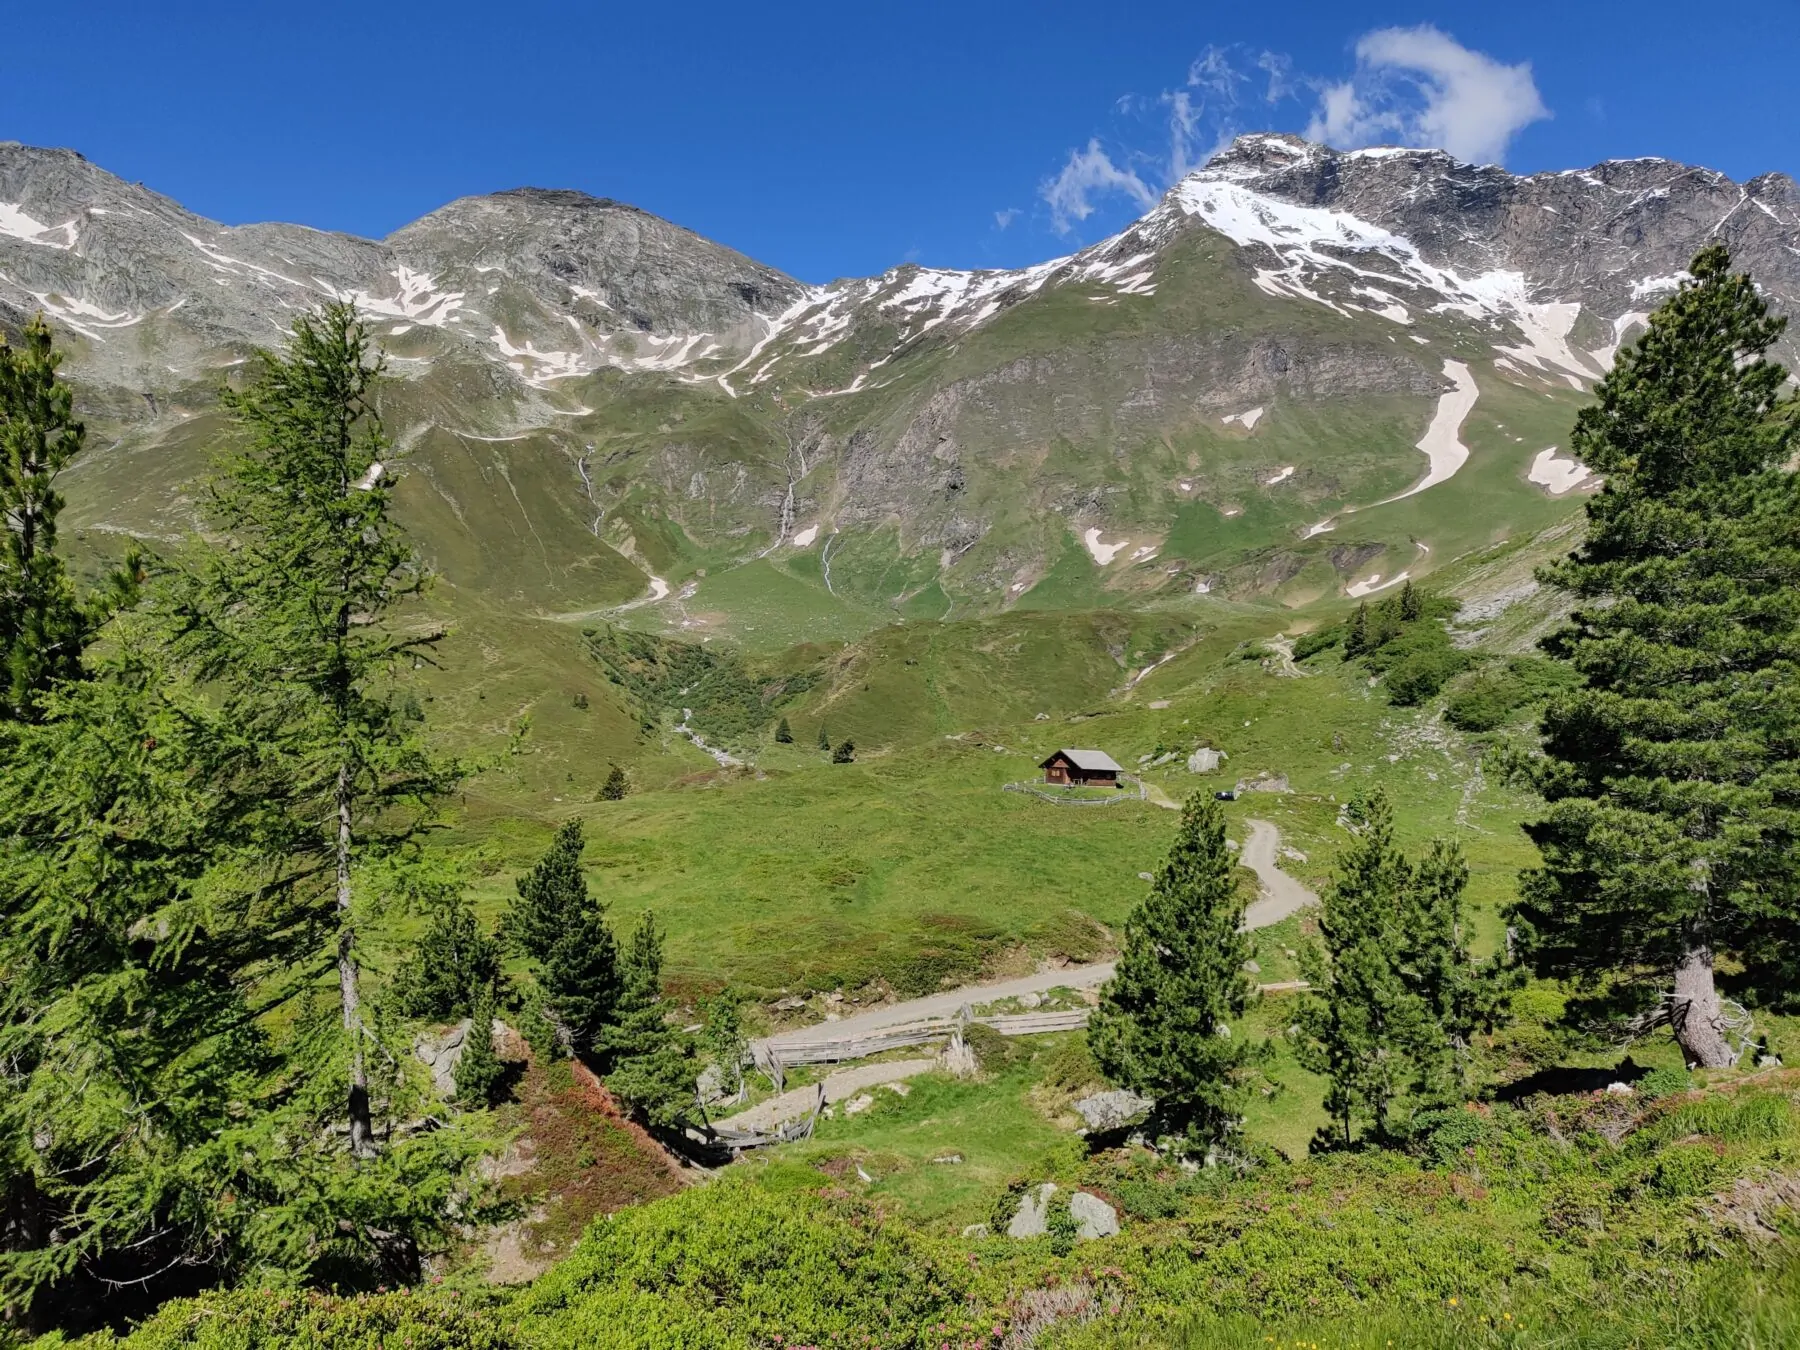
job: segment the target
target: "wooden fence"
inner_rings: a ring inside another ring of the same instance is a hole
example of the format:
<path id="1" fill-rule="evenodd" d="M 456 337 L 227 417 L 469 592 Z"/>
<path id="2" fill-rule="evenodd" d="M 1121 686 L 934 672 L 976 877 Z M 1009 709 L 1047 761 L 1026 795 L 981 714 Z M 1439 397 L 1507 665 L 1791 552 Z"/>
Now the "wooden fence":
<path id="1" fill-rule="evenodd" d="M 965 1006 L 956 1016 L 926 1019 L 875 1030 L 856 1036 L 786 1042 L 775 1039 L 752 1042 L 749 1061 L 781 1091 L 787 1067 L 838 1062 L 866 1058 L 892 1050 L 948 1040 L 959 1028 L 973 1024 L 985 1025 L 1005 1036 L 1035 1035 L 1072 1030 L 1085 1025 L 1092 1011 L 1085 1005 L 1079 1008 L 1028 1013 L 972 1016 Z"/>
<path id="2" fill-rule="evenodd" d="M 1030 795 L 1059 805 L 1076 806 L 1105 806 L 1131 801 L 1143 801 L 1147 799 L 1147 789 L 1142 780 L 1128 775 L 1121 775 L 1121 781 L 1133 785 L 1135 790 L 1119 789 L 1112 795 L 1100 797 L 1075 797 L 1037 782 L 1016 782 L 1004 784 L 1003 790 Z"/>

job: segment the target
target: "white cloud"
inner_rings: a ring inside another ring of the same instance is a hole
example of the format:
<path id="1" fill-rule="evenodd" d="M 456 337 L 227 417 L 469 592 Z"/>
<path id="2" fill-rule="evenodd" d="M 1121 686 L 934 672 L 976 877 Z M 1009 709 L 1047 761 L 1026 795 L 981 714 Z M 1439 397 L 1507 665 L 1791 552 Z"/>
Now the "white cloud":
<path id="1" fill-rule="evenodd" d="M 1356 45 L 1357 71 L 1347 80 L 1319 85 L 1319 104 L 1306 130 L 1307 138 L 1345 149 L 1384 141 L 1444 149 L 1458 158 L 1477 163 L 1502 162 L 1513 138 L 1526 126 L 1550 116 L 1537 89 L 1529 63 L 1506 65 L 1468 48 L 1430 24 L 1412 28 L 1387 28 L 1365 34 Z"/>
<path id="2" fill-rule="evenodd" d="M 1068 234 L 1076 222 L 1085 220 L 1095 211 L 1095 197 L 1121 192 L 1146 209 L 1155 203 L 1156 195 L 1132 169 L 1119 167 L 1101 146 L 1098 138 L 1092 138 L 1085 149 L 1072 151 L 1060 173 L 1040 185 L 1040 196 L 1051 207 L 1053 228 L 1060 234 Z"/>
<path id="3" fill-rule="evenodd" d="M 994 212 L 995 228 L 1002 231 L 1007 229 L 1021 213 L 1018 208 L 1008 208 Z"/>

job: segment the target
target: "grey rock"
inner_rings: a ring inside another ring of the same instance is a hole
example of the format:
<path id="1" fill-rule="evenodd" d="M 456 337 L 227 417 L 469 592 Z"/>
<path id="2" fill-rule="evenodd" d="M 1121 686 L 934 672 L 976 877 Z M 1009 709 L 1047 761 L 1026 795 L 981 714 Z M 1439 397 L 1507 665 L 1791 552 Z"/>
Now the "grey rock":
<path id="1" fill-rule="evenodd" d="M 1084 1240 L 1093 1240 L 1113 1236 L 1119 1233 L 1120 1227 L 1118 1216 L 1114 1208 L 1098 1197 L 1083 1191 L 1076 1191 L 1071 1196 L 1069 1202 L 1070 1213 L 1077 1223 L 1077 1236 Z"/>
<path id="2" fill-rule="evenodd" d="M 1090 1131 L 1112 1130 L 1124 1125 L 1149 1109 L 1154 1104 L 1152 1100 L 1126 1089 L 1114 1089 L 1089 1096 L 1074 1103 L 1073 1108 L 1083 1120 Z"/>
<path id="3" fill-rule="evenodd" d="M 1216 772 L 1228 756 L 1225 752 L 1209 747 L 1198 747 L 1187 759 L 1187 769 L 1190 773 L 1201 774 Z"/>
<path id="4" fill-rule="evenodd" d="M 1018 1001 L 1021 1007 L 1028 1009 L 1035 1009 L 1042 1005 L 1043 999 L 1041 995 L 1031 990 L 1019 996 Z"/>
<path id="5" fill-rule="evenodd" d="M 987 1223 L 975 1223 L 965 1226 L 961 1231 L 961 1235 L 966 1238 L 984 1239 L 990 1236 L 990 1229 Z"/>
<path id="6" fill-rule="evenodd" d="M 456 1066 L 460 1062 L 471 1023 L 465 1019 L 443 1033 L 420 1032 L 414 1042 L 414 1054 L 431 1072 L 434 1091 L 440 1096 L 448 1098 L 454 1095 L 455 1085 L 454 1079 Z"/>
<path id="7" fill-rule="evenodd" d="M 1246 973 L 1255 974 L 1260 974 L 1261 970 L 1260 963 L 1253 959 L 1245 961 L 1243 968 Z"/>
<path id="8" fill-rule="evenodd" d="M 1056 1184 L 1047 1182 L 1030 1189 L 1021 1197 L 1018 1207 L 1007 1228 L 1007 1236 L 1017 1239 L 1027 1239 L 1044 1235 L 1047 1231 L 1048 1206 L 1051 1198 L 1058 1190 Z"/>

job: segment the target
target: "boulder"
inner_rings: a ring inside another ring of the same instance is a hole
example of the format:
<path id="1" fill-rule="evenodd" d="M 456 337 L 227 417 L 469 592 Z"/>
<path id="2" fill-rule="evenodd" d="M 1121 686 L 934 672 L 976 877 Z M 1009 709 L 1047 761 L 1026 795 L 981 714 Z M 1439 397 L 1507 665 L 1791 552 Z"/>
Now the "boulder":
<path id="1" fill-rule="evenodd" d="M 1236 785 L 1236 790 L 1241 793 L 1246 792 L 1290 793 L 1291 789 L 1287 775 L 1283 774 L 1272 774 L 1265 772 L 1250 780 L 1240 780 Z"/>
<path id="2" fill-rule="evenodd" d="M 1187 759 L 1187 770 L 1191 773 L 1212 773 L 1217 771 L 1228 756 L 1225 752 L 1208 747 L 1199 747 Z"/>
<path id="3" fill-rule="evenodd" d="M 1095 1094 L 1075 1102 L 1073 1108 L 1081 1117 L 1090 1131 L 1104 1131 L 1118 1128 L 1149 1109 L 1154 1101 L 1129 1090 L 1119 1089 Z"/>
<path id="4" fill-rule="evenodd" d="M 1084 1191 L 1077 1191 L 1071 1195 L 1069 1203 L 1070 1212 L 1077 1224 L 1077 1236 L 1084 1240 L 1094 1240 L 1119 1234 L 1120 1226 L 1117 1213 L 1114 1208 L 1098 1197 Z"/>
<path id="5" fill-rule="evenodd" d="M 1029 991 L 1019 996 L 1018 1001 L 1021 1007 L 1029 1010 L 1038 1008 L 1043 1002 L 1042 996 L 1035 992 Z"/>
<path id="6" fill-rule="evenodd" d="M 871 1094 L 862 1093 L 845 1103 L 843 1109 L 846 1117 L 855 1116 L 867 1110 L 874 1105 L 875 1099 Z"/>
<path id="7" fill-rule="evenodd" d="M 453 1096 L 455 1089 L 455 1070 L 462 1055 L 470 1023 L 466 1018 L 443 1033 L 421 1032 L 415 1040 L 414 1054 L 431 1072 L 435 1093 L 447 1098 Z"/>
<path id="8" fill-rule="evenodd" d="M 962 1237 L 969 1238 L 984 1239 L 990 1236 L 989 1224 L 984 1223 L 976 1223 L 965 1226 L 962 1230 Z"/>
<path id="9" fill-rule="evenodd" d="M 1026 1192 L 1021 1198 L 1018 1207 L 1007 1228 L 1007 1236 L 1017 1239 L 1027 1239 L 1045 1235 L 1048 1230 L 1047 1219 L 1050 1198 L 1058 1189 L 1055 1184 L 1046 1182 Z"/>

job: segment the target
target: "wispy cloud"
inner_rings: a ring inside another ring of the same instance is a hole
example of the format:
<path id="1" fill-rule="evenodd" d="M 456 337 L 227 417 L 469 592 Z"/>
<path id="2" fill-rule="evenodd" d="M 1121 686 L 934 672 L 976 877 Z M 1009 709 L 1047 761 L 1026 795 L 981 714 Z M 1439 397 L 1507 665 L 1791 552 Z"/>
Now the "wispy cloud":
<path id="1" fill-rule="evenodd" d="M 1053 228 L 1060 234 L 1068 234 L 1077 222 L 1086 220 L 1095 210 L 1095 198 L 1121 192 L 1146 209 L 1155 203 L 1156 194 L 1135 171 L 1118 166 L 1096 138 L 1091 138 L 1086 148 L 1072 151 L 1060 173 L 1040 184 L 1040 195 L 1051 210 Z"/>
<path id="2" fill-rule="evenodd" d="M 1344 149 L 1381 142 L 1444 149 L 1460 159 L 1476 162 L 1502 162 L 1515 136 L 1524 128 L 1551 115 L 1536 86 L 1529 63 L 1507 65 L 1465 46 L 1430 24 L 1412 28 L 1387 28 L 1365 34 L 1356 45 L 1357 70 L 1347 79 L 1318 86 L 1319 103 L 1307 127 L 1306 136 Z"/>
<path id="3" fill-rule="evenodd" d="M 1141 211 L 1154 203 L 1156 195 L 1248 132 L 1303 129 L 1306 136 L 1344 150 L 1381 142 L 1444 149 L 1460 158 L 1480 162 L 1501 161 L 1519 130 L 1549 116 L 1528 63 L 1504 64 L 1430 25 L 1372 30 L 1355 42 L 1355 70 L 1345 78 L 1330 78 L 1298 70 L 1289 54 L 1239 45 L 1206 47 L 1190 62 L 1182 85 L 1156 95 L 1126 94 L 1114 103 L 1115 132 L 1071 151 L 1059 173 L 1041 182 L 1038 195 L 1049 206 L 1052 229 L 1065 236 L 1108 204 L 1128 203 Z M 996 212 L 996 226 L 1005 230 L 1018 213 Z"/>
<path id="4" fill-rule="evenodd" d="M 995 211 L 993 215 L 996 229 L 1004 231 L 1018 218 L 1021 213 L 1019 209 L 1011 207 Z"/>

